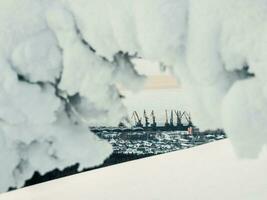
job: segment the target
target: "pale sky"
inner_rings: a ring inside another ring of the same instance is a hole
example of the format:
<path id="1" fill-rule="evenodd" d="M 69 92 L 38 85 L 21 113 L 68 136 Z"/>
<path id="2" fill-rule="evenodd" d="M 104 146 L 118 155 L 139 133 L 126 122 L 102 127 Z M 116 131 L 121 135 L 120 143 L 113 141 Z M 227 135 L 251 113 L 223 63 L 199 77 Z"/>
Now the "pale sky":
<path id="1" fill-rule="evenodd" d="M 129 115 L 130 117 L 133 111 L 137 111 L 141 116 L 145 108 L 149 114 L 153 109 L 157 117 L 157 122 L 165 122 L 165 110 L 189 110 L 187 106 L 183 102 L 182 97 L 183 91 L 173 76 L 171 76 L 169 70 L 161 71 L 160 68 L 159 63 L 141 59 L 134 60 L 136 68 L 139 73 L 147 76 L 147 80 L 144 89 L 136 93 L 131 92 L 126 90 L 120 90 L 125 97 L 123 101 L 128 110 Z"/>
<path id="2" fill-rule="evenodd" d="M 145 85 L 144 89 L 163 89 L 174 88 L 178 88 L 178 85 L 176 79 L 172 76 L 171 76 L 169 71 L 168 69 L 164 71 L 165 70 L 160 70 L 160 66 L 158 62 L 154 62 L 142 59 L 135 59 L 134 61 L 137 71 L 141 74 L 143 74 L 147 76 L 148 77 Z"/>

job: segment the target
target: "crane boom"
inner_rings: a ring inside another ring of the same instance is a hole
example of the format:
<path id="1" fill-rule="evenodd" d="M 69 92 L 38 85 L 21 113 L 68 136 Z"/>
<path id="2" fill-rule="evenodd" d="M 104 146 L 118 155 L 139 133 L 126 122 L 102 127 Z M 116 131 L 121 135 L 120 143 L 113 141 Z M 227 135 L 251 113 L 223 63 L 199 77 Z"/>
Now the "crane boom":
<path id="1" fill-rule="evenodd" d="M 134 119 L 135 123 L 135 125 L 137 125 L 137 121 L 136 116 L 134 111 L 131 117 L 131 119 Z"/>
<path id="2" fill-rule="evenodd" d="M 137 121 L 136 126 L 142 127 L 143 126 L 142 122 L 142 118 L 140 117 L 139 116 L 137 112 L 135 110 L 134 113 L 136 117 Z"/>

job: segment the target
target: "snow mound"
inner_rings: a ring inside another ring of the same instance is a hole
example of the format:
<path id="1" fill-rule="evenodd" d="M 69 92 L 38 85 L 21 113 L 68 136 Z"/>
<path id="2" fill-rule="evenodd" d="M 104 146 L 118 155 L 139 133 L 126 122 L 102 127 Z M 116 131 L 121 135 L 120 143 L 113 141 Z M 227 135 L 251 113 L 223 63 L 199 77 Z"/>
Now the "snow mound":
<path id="1" fill-rule="evenodd" d="M 49 0 L 42 1 L 28 0 L 0 1 L 0 4 L 0 82 L 0 191 L 5 191 L 10 187 L 21 187 L 33 174 L 35 170 L 43 174 L 56 168 L 61 169 L 79 162 L 79 170 L 101 164 L 112 152 L 112 147 L 106 142 L 99 139 L 88 131 L 88 126 L 98 125 L 100 121 L 112 125 L 118 124 L 127 112 L 120 99 L 120 95 L 115 85 L 119 83 L 133 90 L 140 88 L 144 80 L 143 76 L 138 75 L 130 59 L 130 54 L 118 52 L 109 60 L 96 54 L 87 42 L 83 39 L 80 31 L 77 27 L 72 13 L 59 1 Z"/>
<path id="2" fill-rule="evenodd" d="M 102 200 L 113 199 L 122 200 L 127 199 L 131 200 L 140 199 L 154 199 L 163 200 L 167 199 L 171 200 L 182 199 L 193 200 L 197 199 L 202 200 L 210 199 L 223 200 L 227 199 L 232 200 L 240 199 L 249 200 L 254 199 L 261 200 L 265 200 L 267 196 L 266 186 L 267 187 L 266 175 L 267 159 L 267 152 L 265 148 L 261 156 L 256 160 L 239 159 L 234 152 L 232 146 L 228 140 L 218 141 L 190 149 L 147 158 L 136 161 L 133 161 L 72 176 L 25 188 L 9 193 L 0 195 L 1 200 L 32 199 L 44 200 L 49 199 L 53 200 L 59 198 L 67 200 L 78 199 L 97 199 Z"/>

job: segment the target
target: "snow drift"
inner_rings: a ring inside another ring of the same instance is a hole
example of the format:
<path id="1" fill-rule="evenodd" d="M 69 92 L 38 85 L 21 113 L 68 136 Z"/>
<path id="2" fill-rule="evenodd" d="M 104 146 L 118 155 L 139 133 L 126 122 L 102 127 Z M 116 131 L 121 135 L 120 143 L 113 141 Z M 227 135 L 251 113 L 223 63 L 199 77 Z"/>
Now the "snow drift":
<path id="1" fill-rule="evenodd" d="M 160 155 L 120 164 L 79 174 L 21 189 L 0 195 L 0 200 L 25 200 L 30 199 L 47 200 L 45 199 L 55 200 L 59 198 L 66 200 L 79 199 L 93 199 L 104 200 L 113 199 L 122 200 L 126 199 L 131 200 L 141 199 L 174 200 L 180 199 L 193 200 L 204 200 L 208 199 L 225 200 L 234 200 L 238 199 L 247 200 L 265 200 L 267 196 L 267 183 L 266 178 L 267 156 L 266 147 L 257 160 L 242 160 L 237 157 L 233 150 L 231 143 L 227 139 L 185 150 Z"/>
<path id="2" fill-rule="evenodd" d="M 79 161 L 81 168 L 99 164 L 111 153 L 111 147 L 87 132 L 86 125 L 97 125 L 100 120 L 108 124 L 117 124 L 126 114 L 126 110 L 121 101 L 119 92 L 115 86 L 118 82 L 133 90 L 140 88 L 144 79 L 135 70 L 130 58 L 137 53 L 140 57 L 161 62 L 170 67 L 175 75 L 182 83 L 184 88 L 188 93 L 187 103 L 190 104 L 196 124 L 203 128 L 223 127 L 231 139 L 238 153 L 243 156 L 256 157 L 267 141 L 266 124 L 266 108 L 267 20 L 267 2 L 263 0 L 148 0 L 144 1 L 104 0 L 7 0 L 0 1 L 0 88 L 0 162 L 0 190 L 4 191 L 10 186 L 21 186 L 24 180 L 30 177 L 34 170 L 45 172 L 56 167 L 63 167 Z M 45 162 L 39 160 L 44 158 Z"/>

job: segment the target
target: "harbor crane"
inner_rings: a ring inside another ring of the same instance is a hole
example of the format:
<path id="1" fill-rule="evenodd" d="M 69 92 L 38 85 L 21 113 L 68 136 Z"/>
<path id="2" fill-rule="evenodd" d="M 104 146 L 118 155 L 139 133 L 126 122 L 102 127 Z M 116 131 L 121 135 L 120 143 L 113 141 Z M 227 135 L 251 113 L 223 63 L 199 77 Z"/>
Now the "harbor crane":
<path id="1" fill-rule="evenodd" d="M 171 110 L 170 124 L 170 126 L 174 126 L 173 119 L 173 110 Z"/>
<path id="2" fill-rule="evenodd" d="M 148 127 L 150 123 L 149 124 L 149 119 L 147 115 L 145 109 L 144 111 L 144 116 L 145 122 L 145 126 Z"/>
<path id="3" fill-rule="evenodd" d="M 132 119 L 134 119 L 135 123 L 135 125 L 137 125 L 137 121 L 134 111 L 131 118 Z"/>
<path id="4" fill-rule="evenodd" d="M 180 128 L 182 129 L 188 126 L 189 127 L 193 127 L 192 119 L 191 118 L 191 114 L 185 111 L 184 112 L 177 110 L 171 110 L 170 113 L 170 117 L 168 114 L 168 110 L 165 110 L 165 127 L 174 128 L 174 127 Z M 149 122 L 149 118 L 145 109 L 143 112 L 144 125 L 142 122 L 142 117 L 140 117 L 136 111 L 134 111 L 131 118 L 134 119 L 135 125 L 137 127 L 157 127 L 156 118 L 153 109 L 151 113 L 152 121 L 153 122 Z M 185 126 L 182 122 L 184 116 L 185 119 L 188 123 L 189 124 Z M 176 115 L 177 123 L 176 121 L 176 126 L 175 126 L 174 121 L 174 115 Z"/>
<path id="5" fill-rule="evenodd" d="M 188 126 L 193 126 L 193 124 L 191 118 L 191 114 L 186 112 L 183 112 L 186 114 L 184 115 L 188 123 Z"/>
<path id="6" fill-rule="evenodd" d="M 168 121 L 168 112 L 169 111 L 165 110 L 165 118 L 166 116 L 165 126 L 168 127 L 170 125 Z"/>
<path id="7" fill-rule="evenodd" d="M 152 110 L 151 114 L 152 118 L 152 122 L 151 126 L 154 127 L 158 126 L 157 125 L 156 120 L 154 113 L 154 110 Z"/>
<path id="8" fill-rule="evenodd" d="M 181 113 L 183 112 L 176 110 L 173 112 L 175 112 L 177 120 L 177 126 L 180 126 L 178 127 L 182 126 L 182 118 L 185 112 Z"/>
<path id="9" fill-rule="evenodd" d="M 139 117 L 138 113 L 135 111 L 134 110 L 132 117 L 132 119 L 133 117 L 135 121 L 135 125 L 138 127 L 143 127 L 142 121 L 142 117 Z"/>

